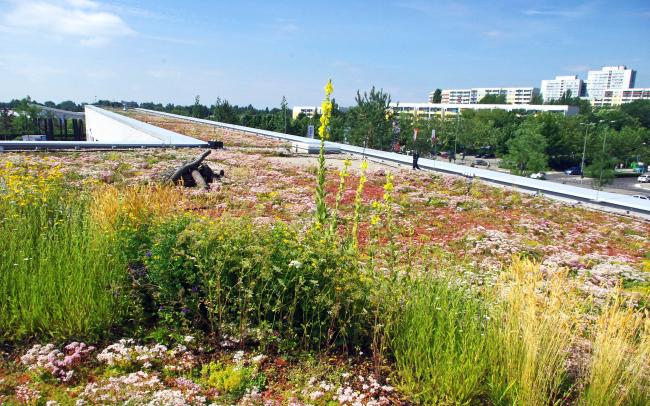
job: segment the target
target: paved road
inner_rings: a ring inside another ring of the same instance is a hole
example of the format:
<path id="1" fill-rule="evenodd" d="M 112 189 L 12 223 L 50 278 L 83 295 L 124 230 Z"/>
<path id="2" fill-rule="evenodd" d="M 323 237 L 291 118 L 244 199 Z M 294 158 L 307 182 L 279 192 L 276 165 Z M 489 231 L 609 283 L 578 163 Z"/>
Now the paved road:
<path id="1" fill-rule="evenodd" d="M 612 184 L 605 186 L 603 190 L 609 192 L 631 195 L 650 195 L 650 183 L 639 183 L 636 177 L 625 177 L 623 178 L 615 178 Z M 580 176 L 570 176 L 560 172 L 546 173 L 549 181 L 591 188 L 592 186 L 592 178 L 585 178 L 581 180 Z"/>
<path id="2" fill-rule="evenodd" d="M 646 195 L 650 197 L 650 183 L 639 183 L 636 176 L 632 177 L 619 177 L 614 179 L 613 183 L 604 187 L 603 191 L 614 193 L 619 193 L 627 195 Z M 547 172 L 547 181 L 592 189 L 592 179 L 586 177 L 581 180 L 581 176 L 571 175 L 567 175 L 562 172 Z M 508 172 L 510 171 L 498 167 L 499 159 L 482 159 L 491 163 L 487 169 L 503 172 Z M 459 159 L 455 163 L 460 164 L 470 165 L 476 159 L 471 156 L 467 156 L 464 161 Z M 485 168 L 483 165 L 481 168 Z"/>

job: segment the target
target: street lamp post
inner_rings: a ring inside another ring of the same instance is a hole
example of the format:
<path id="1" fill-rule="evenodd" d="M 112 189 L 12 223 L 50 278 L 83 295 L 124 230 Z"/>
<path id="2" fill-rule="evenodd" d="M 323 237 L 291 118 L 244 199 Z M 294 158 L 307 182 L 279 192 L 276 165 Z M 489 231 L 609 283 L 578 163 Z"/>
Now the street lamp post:
<path id="1" fill-rule="evenodd" d="M 608 132 L 606 131 L 603 138 L 603 145 L 601 163 L 600 173 L 596 199 L 598 202 L 599 192 L 602 187 L 602 177 L 605 164 L 605 152 L 607 133 Z M 599 123 L 603 123 L 606 121 L 604 120 L 600 120 Z M 608 123 L 615 123 L 614 119 Z M 607 130 L 609 129 L 609 124 L 606 129 Z"/>
<path id="2" fill-rule="evenodd" d="M 458 109 L 456 114 L 457 122 L 457 126 L 455 134 L 454 149 L 454 153 L 453 158 L 455 164 L 457 149 L 457 142 L 459 130 L 459 129 L 460 109 Z"/>
<path id="3" fill-rule="evenodd" d="M 582 156 L 581 165 L 580 170 L 581 168 L 581 177 L 580 181 L 581 185 L 583 183 L 584 175 L 584 169 L 586 153 L 586 147 L 588 134 L 589 126 L 593 124 L 591 123 L 580 123 L 580 125 L 584 125 L 585 127 L 585 135 L 584 139 Z"/>

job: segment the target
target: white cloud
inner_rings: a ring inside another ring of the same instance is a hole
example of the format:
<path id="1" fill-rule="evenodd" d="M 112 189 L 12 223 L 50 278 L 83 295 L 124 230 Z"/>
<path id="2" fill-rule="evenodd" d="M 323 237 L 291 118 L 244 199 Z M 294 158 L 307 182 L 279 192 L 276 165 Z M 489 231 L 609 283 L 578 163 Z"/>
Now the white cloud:
<path id="1" fill-rule="evenodd" d="M 565 8 L 551 7 L 535 8 L 524 10 L 524 15 L 535 16 L 561 17 L 568 18 L 576 18 L 586 16 L 592 12 L 592 7 L 589 5 L 583 5 L 572 8 Z"/>
<path id="2" fill-rule="evenodd" d="M 40 0 L 34 1 L 29 0 L 14 3 L 14 8 L 8 11 L 2 19 L 3 24 L 11 28 L 35 32 L 41 32 L 45 34 L 77 38 L 82 46 L 101 46 L 109 42 L 112 38 L 134 34 L 133 30 L 117 15 L 112 13 L 98 10 L 101 4 L 87 0 L 67 0 L 63 2 L 44 1 Z"/>
<path id="3" fill-rule="evenodd" d="M 79 8 L 84 8 L 95 9 L 99 7 L 99 4 L 96 2 L 88 0 L 66 0 L 67 3 L 72 6 Z"/>

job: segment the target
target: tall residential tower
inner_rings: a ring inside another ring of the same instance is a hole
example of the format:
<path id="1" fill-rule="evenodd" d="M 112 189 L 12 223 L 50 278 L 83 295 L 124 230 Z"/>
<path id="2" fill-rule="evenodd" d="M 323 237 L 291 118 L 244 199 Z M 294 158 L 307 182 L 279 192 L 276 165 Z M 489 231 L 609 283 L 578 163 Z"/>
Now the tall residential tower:
<path id="1" fill-rule="evenodd" d="M 617 66 L 608 66 L 604 67 L 600 70 L 589 71 L 586 83 L 586 96 L 596 103 L 604 98 L 606 91 L 611 90 L 615 91 L 634 88 L 635 82 L 636 71 L 629 69 L 623 65 Z"/>

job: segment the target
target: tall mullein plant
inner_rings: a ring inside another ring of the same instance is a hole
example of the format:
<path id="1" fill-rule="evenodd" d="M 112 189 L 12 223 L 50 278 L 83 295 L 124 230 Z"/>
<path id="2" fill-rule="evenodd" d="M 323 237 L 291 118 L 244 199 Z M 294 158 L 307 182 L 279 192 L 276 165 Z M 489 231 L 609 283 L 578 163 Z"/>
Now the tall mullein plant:
<path id="1" fill-rule="evenodd" d="M 322 103 L 322 114 L 320 119 L 319 136 L 321 141 L 320 148 L 318 173 L 317 177 L 316 198 L 316 226 L 320 228 L 326 223 L 327 217 L 327 208 L 325 199 L 326 195 L 325 186 L 326 171 L 325 160 L 325 140 L 329 138 L 330 132 L 329 127 L 331 118 L 332 110 L 331 94 L 333 93 L 333 86 L 330 78 L 325 87 L 325 98 Z"/>

